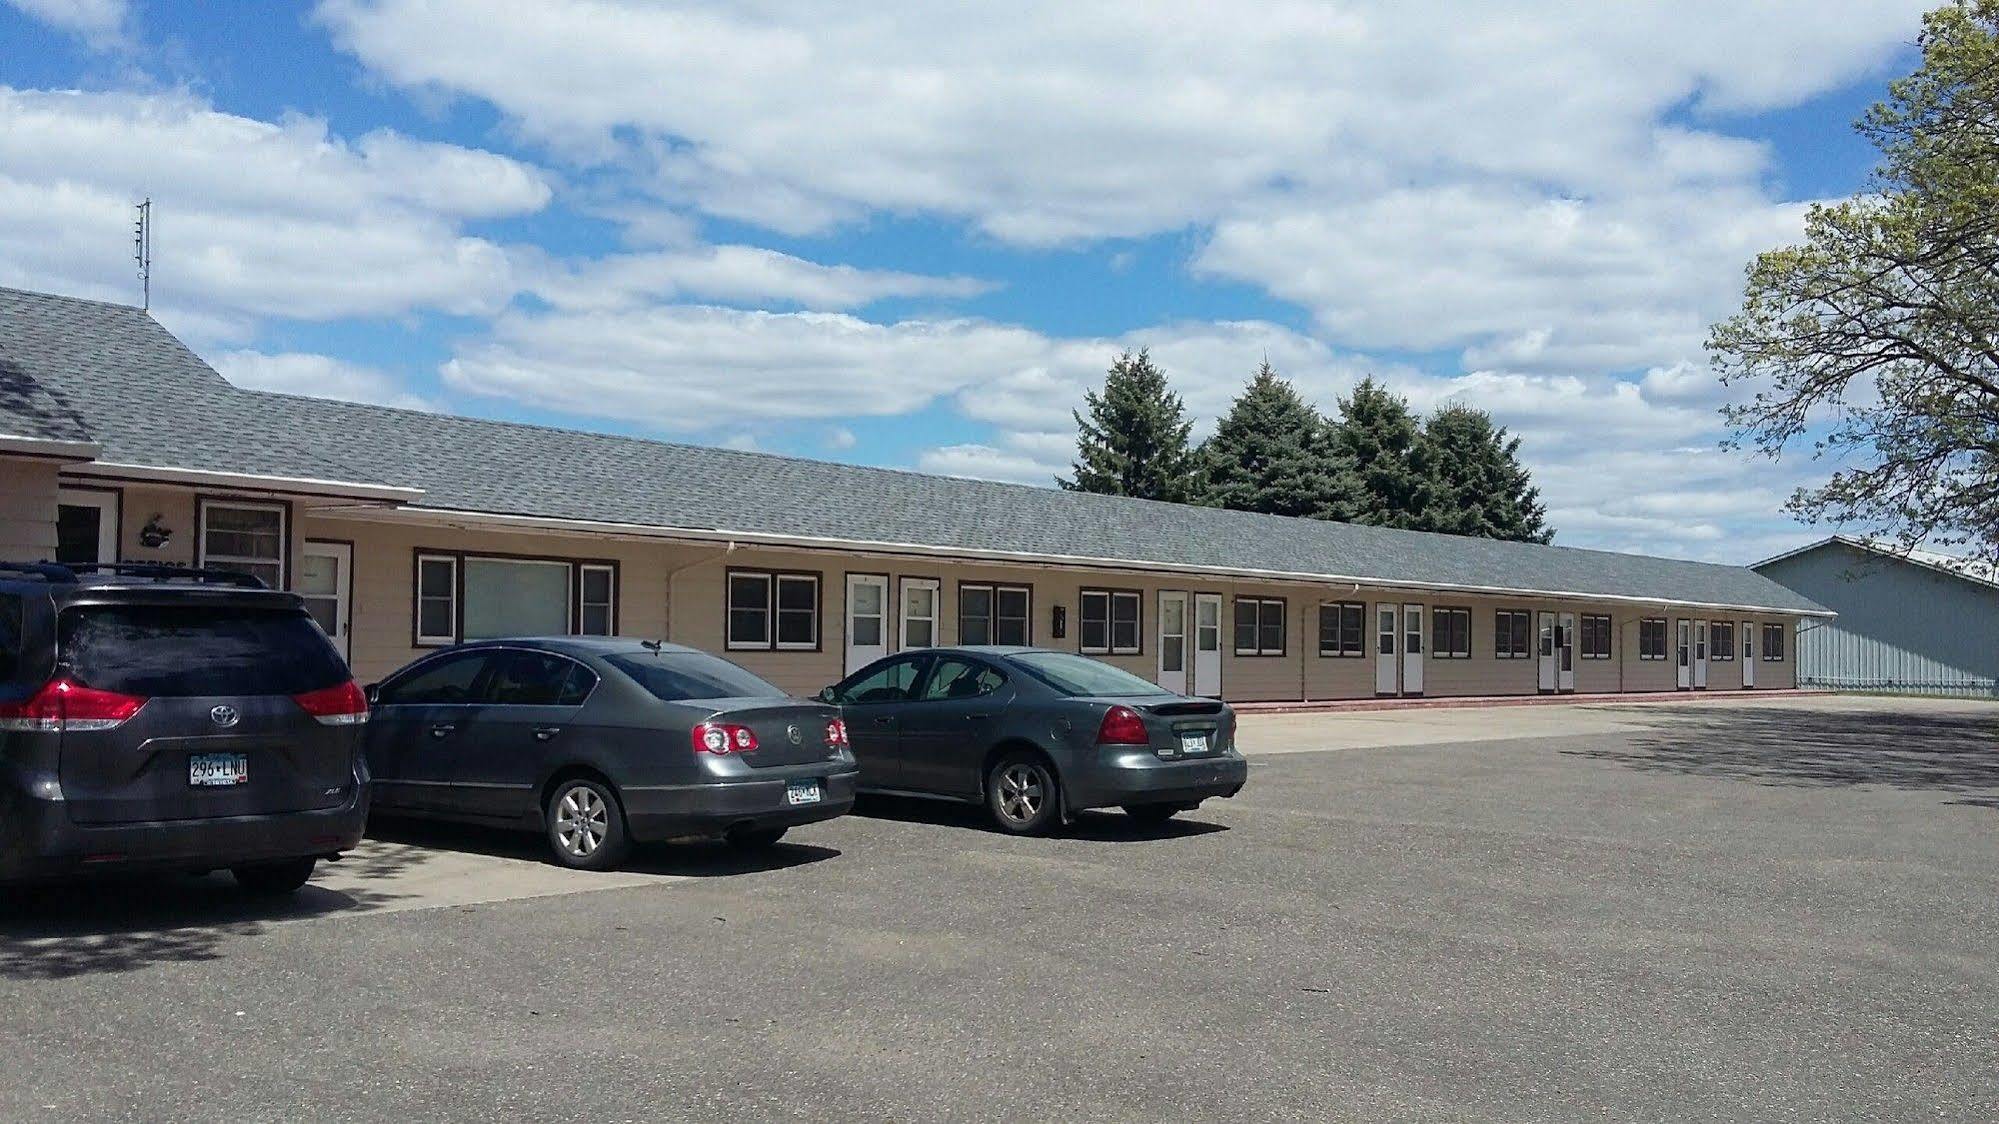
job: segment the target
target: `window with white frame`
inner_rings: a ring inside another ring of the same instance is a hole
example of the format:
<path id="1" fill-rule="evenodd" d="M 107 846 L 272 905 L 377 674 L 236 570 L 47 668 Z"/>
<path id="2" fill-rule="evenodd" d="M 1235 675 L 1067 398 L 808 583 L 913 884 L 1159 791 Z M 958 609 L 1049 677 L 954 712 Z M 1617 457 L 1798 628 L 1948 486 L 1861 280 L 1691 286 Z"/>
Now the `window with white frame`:
<path id="1" fill-rule="evenodd" d="M 417 646 L 440 646 L 465 641 L 509 637 L 583 634 L 615 635 L 616 626 L 617 568 L 615 564 L 418 550 L 415 559 L 413 639 Z"/>
<path id="2" fill-rule="evenodd" d="M 907 651 L 935 647 L 937 642 L 938 599 L 940 584 L 936 579 L 914 578 L 902 578 L 900 591 L 901 617 L 901 649 Z"/>
<path id="3" fill-rule="evenodd" d="M 1784 625 L 1779 623 L 1764 623 L 1762 627 L 1762 650 L 1761 659 L 1766 662 L 1782 662 L 1785 658 L 1785 646 L 1787 631 Z"/>
<path id="4" fill-rule="evenodd" d="M 1639 658 L 1643 661 L 1665 661 L 1668 655 L 1668 621 L 1662 618 L 1647 618 L 1639 620 Z"/>
<path id="5" fill-rule="evenodd" d="M 1085 654 L 1139 654 L 1141 650 L 1141 594 L 1135 591 L 1085 589 L 1079 593 L 1079 628 L 1080 650 Z"/>
<path id="6" fill-rule="evenodd" d="M 1027 645 L 1030 641 L 1031 587 L 982 583 L 959 583 L 959 643 L 967 645 Z"/>
<path id="7" fill-rule="evenodd" d="M 1286 601 L 1279 599 L 1237 597 L 1235 601 L 1235 654 L 1239 656 L 1283 656 L 1286 649 Z"/>
<path id="8" fill-rule="evenodd" d="M 1588 660 L 1610 660 L 1613 654 L 1613 621 L 1609 615 L 1585 614 L 1580 617 L 1580 658 Z"/>
<path id="9" fill-rule="evenodd" d="M 1531 655 L 1531 638 L 1532 624 L 1529 610 L 1499 609 L 1495 613 L 1495 631 L 1494 635 L 1495 657 L 1501 659 L 1528 659 Z"/>
<path id="10" fill-rule="evenodd" d="M 200 503 L 197 565 L 232 570 L 255 576 L 271 589 L 283 589 L 287 542 L 287 509 L 281 504 L 234 502 L 204 500 Z"/>
<path id="11" fill-rule="evenodd" d="M 1710 626 L 1710 659 L 1719 662 L 1731 662 L 1735 660 L 1735 636 L 1734 623 L 1730 621 L 1713 621 Z"/>
<path id="12" fill-rule="evenodd" d="M 1432 626 L 1431 657 L 1438 659 L 1469 659 L 1471 654 L 1471 612 L 1469 608 L 1447 607 L 1432 608 Z"/>
<path id="13" fill-rule="evenodd" d="M 1366 606 L 1359 602 L 1322 602 L 1319 607 L 1319 654 L 1323 657 L 1357 658 L 1366 655 L 1364 638 Z"/>
<path id="14" fill-rule="evenodd" d="M 731 569 L 727 574 L 726 645 L 731 650 L 817 650 L 820 636 L 820 575 L 813 573 L 788 573 Z"/>

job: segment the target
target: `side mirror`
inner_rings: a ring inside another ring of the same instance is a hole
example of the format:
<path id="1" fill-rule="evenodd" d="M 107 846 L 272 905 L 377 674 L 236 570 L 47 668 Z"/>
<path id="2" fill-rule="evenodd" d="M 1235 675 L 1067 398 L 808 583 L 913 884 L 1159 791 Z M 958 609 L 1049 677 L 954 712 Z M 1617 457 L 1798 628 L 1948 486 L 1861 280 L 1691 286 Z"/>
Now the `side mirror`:
<path id="1" fill-rule="evenodd" d="M 819 691 L 816 697 L 819 701 L 829 704 L 837 704 L 838 699 L 834 687 L 828 686 Z"/>
<path id="2" fill-rule="evenodd" d="M 364 697 L 370 706 L 379 705 L 380 683 L 369 683 L 363 689 Z"/>

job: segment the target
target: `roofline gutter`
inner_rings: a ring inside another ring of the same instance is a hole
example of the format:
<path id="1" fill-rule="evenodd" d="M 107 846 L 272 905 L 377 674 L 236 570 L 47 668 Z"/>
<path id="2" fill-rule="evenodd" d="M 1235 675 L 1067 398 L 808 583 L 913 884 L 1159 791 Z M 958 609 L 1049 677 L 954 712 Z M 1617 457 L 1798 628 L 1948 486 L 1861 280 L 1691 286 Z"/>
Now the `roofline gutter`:
<path id="1" fill-rule="evenodd" d="M 93 461 L 102 454 L 102 445 L 87 441 L 43 438 L 10 434 L 0 434 L 0 455 L 13 455 L 76 462 Z"/>
<path id="2" fill-rule="evenodd" d="M 1042 566 L 1069 566 L 1137 572 L 1237 578 L 1250 580 L 1508 596 L 1554 597 L 1642 605 L 1652 605 L 1829 618 L 1838 615 L 1833 611 L 1697 601 L 1588 592 L 1395 580 L 1363 576 L 1140 561 L 1077 555 L 1064 555 L 726 530 L 662 527 L 638 524 L 426 508 L 323 510 L 314 515 L 381 522 L 482 524 L 488 528 L 569 531 L 701 544 L 757 545 L 888 555 L 1012 562 Z"/>
<path id="3" fill-rule="evenodd" d="M 179 484 L 278 493 L 353 501 L 357 500 L 396 505 L 414 503 L 424 495 L 423 489 L 345 481 L 152 466 L 97 461 L 70 467 L 67 472 L 76 475 L 139 483 Z"/>

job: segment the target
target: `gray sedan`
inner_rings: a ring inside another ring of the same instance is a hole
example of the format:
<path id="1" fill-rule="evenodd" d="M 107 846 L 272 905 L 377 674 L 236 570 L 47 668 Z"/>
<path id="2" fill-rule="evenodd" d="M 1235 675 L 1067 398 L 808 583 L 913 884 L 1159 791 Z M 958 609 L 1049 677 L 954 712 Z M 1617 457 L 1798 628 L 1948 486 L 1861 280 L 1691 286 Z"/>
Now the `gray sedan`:
<path id="1" fill-rule="evenodd" d="M 1043 831 L 1079 809 L 1119 807 L 1136 819 L 1157 824 L 1212 797 L 1235 796 L 1247 779 L 1247 764 L 1234 747 L 1235 716 L 1220 700 L 1183 697 L 1103 662 L 1068 653 L 1029 648 L 967 647 L 908 652 L 877 661 L 821 693 L 821 700 L 843 707 L 864 790 L 984 803 L 1000 828 L 1021 834 Z"/>
<path id="2" fill-rule="evenodd" d="M 743 847 L 768 847 L 792 826 L 838 816 L 851 808 L 857 771 L 837 708 L 793 697 L 733 663 L 690 648 L 650 641 L 560 637 L 499 640 L 460 645 L 421 659 L 366 692 L 373 707 L 366 740 L 376 811 L 542 829 L 558 861 L 573 867 L 604 870 L 617 864 L 633 842 L 713 835 Z"/>

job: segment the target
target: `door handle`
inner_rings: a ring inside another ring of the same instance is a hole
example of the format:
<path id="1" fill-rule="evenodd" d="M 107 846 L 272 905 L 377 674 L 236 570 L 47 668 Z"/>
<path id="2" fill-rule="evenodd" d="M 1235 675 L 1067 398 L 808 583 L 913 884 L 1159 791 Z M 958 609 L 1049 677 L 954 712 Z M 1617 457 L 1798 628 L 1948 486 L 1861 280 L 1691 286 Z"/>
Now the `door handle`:
<path id="1" fill-rule="evenodd" d="M 436 723 L 429 728 L 430 735 L 434 738 L 443 738 L 456 731 L 456 725 L 452 723 Z"/>
<path id="2" fill-rule="evenodd" d="M 969 713 L 964 716 L 967 721 L 982 721 L 990 718 L 992 714 L 984 712 Z"/>
<path id="3" fill-rule="evenodd" d="M 557 735 L 560 731 L 560 727 L 544 727 L 533 730 L 534 737 L 539 741 L 548 741 Z"/>
<path id="4" fill-rule="evenodd" d="M 874 718 L 875 725 L 892 725 L 896 720 L 895 716 L 889 715 L 881 715 Z"/>

